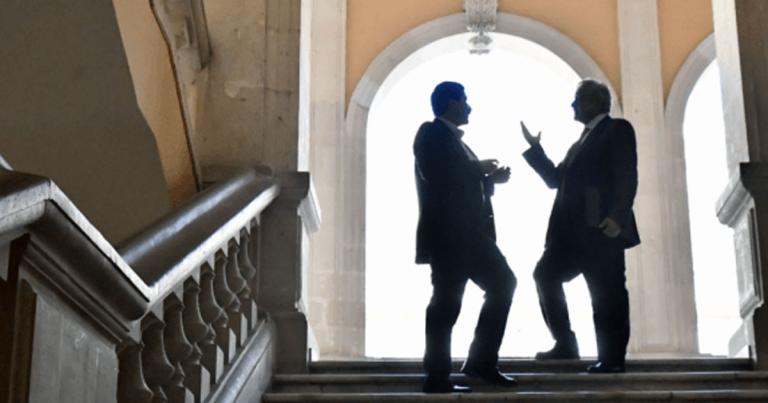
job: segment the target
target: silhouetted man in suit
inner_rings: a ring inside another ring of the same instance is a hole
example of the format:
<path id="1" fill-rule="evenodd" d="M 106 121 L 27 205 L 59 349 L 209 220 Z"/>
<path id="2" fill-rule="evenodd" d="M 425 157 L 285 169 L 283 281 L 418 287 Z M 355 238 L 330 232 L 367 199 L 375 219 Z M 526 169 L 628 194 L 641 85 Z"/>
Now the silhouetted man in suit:
<path id="1" fill-rule="evenodd" d="M 623 372 L 627 345 L 630 333 L 628 293 L 625 284 L 625 265 L 624 250 L 640 244 L 632 208 L 638 184 L 636 142 L 633 127 L 627 120 L 608 117 L 611 101 L 610 92 L 606 86 L 592 79 L 580 82 L 572 105 L 576 120 L 586 125 L 581 136 L 572 146 L 561 163 L 556 167 L 545 154 L 540 144 L 540 134 L 534 137 L 521 121 L 522 132 L 530 147 L 523 155 L 548 186 L 557 190 L 547 232 L 545 250 L 534 272 L 541 310 L 545 321 L 556 343 L 551 350 L 536 354 L 539 360 L 580 358 L 575 335 L 571 328 L 563 285 L 579 274 L 584 274 L 591 296 L 598 349 L 598 362 L 586 368 L 590 373 Z"/>
<path id="2" fill-rule="evenodd" d="M 451 332 L 459 313 L 466 283 L 470 279 L 485 291 L 485 299 L 475 331 L 475 336 L 462 372 L 469 376 L 481 378 L 495 384 L 514 386 L 517 381 L 500 373 L 497 368 L 498 352 L 503 336 L 516 280 L 505 259 L 495 243 L 495 228 L 490 198 L 494 190 L 494 184 L 508 182 L 510 168 L 498 167 L 495 160 L 479 160 L 461 139 L 463 132 L 457 127 L 467 123 L 470 110 L 462 85 L 452 82 L 443 82 L 435 88 L 431 98 L 435 119 L 421 125 L 414 141 L 415 173 L 420 212 L 417 233 L 417 264 L 430 264 L 433 294 L 426 313 L 426 347 L 424 362 L 426 377 L 423 390 L 428 393 L 465 392 L 470 388 L 453 385 L 449 378 L 451 367 Z"/>

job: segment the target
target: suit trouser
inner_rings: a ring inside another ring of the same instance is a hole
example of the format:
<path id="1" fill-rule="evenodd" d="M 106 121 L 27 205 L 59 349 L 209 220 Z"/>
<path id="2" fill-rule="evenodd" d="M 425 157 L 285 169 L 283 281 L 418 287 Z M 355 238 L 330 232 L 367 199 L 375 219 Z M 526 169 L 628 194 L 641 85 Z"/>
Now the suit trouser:
<path id="1" fill-rule="evenodd" d="M 568 345 L 575 342 L 575 336 L 571 328 L 567 304 L 562 284 L 571 280 L 579 274 L 583 274 L 590 292 L 597 343 L 599 360 L 610 363 L 623 364 L 630 333 L 629 308 L 628 294 L 626 286 L 624 250 L 619 240 L 607 240 L 596 244 L 568 247 L 547 247 L 534 272 L 541 310 L 545 321 L 553 337 L 558 344 Z"/>
<path id="2" fill-rule="evenodd" d="M 479 368 L 494 367 L 498 360 L 498 353 L 505 330 L 508 315 L 516 283 L 516 278 L 495 243 L 489 240 L 473 247 L 446 248 L 442 253 L 433 253 L 431 265 L 432 273 L 433 294 L 426 311 L 426 346 L 424 358 L 424 367 L 427 377 L 434 380 L 448 379 L 451 371 L 451 333 L 460 311 L 464 291 L 467 281 L 471 280 L 485 292 L 485 298 L 475 330 L 474 338 L 468 354 L 467 363 Z"/>

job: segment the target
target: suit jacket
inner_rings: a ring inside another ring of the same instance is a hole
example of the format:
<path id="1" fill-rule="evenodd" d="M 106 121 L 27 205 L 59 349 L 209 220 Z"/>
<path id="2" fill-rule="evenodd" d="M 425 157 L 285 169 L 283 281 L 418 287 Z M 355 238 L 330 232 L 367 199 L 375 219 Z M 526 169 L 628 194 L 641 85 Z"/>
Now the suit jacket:
<path id="1" fill-rule="evenodd" d="M 547 247 L 573 243 L 580 239 L 589 239 L 604 218 L 610 217 L 622 227 L 619 237 L 624 248 L 630 248 L 639 244 L 640 240 L 632 208 L 638 185 L 636 141 L 633 126 L 626 120 L 606 117 L 593 128 L 583 143 L 577 142 L 572 145 L 563 161 L 555 167 L 539 144 L 533 146 L 523 154 L 526 160 L 542 178 L 549 187 L 558 189 L 550 217 L 546 241 Z"/>
<path id="2" fill-rule="evenodd" d="M 414 141 L 413 150 L 415 158 L 415 175 L 419 204 L 419 217 L 416 244 L 416 263 L 430 263 L 433 253 L 443 251 L 458 252 L 466 248 L 469 243 L 482 239 L 495 240 L 495 226 L 490 198 L 493 193 L 493 184 L 482 171 L 476 157 L 460 138 L 439 119 L 429 122 L 425 122 L 419 129 Z"/>

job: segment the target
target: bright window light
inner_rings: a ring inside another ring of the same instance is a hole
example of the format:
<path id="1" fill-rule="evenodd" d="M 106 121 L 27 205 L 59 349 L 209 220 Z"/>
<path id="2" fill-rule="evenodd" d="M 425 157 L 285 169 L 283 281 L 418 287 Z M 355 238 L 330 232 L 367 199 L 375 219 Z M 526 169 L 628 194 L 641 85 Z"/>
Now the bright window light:
<path id="1" fill-rule="evenodd" d="M 694 87 L 686 106 L 683 130 L 684 136 L 691 234 L 700 352 L 715 355 L 728 355 L 728 342 L 741 323 L 739 314 L 733 234 L 732 230 L 719 222 L 716 216 L 716 202 L 728 183 L 728 174 L 726 158 L 726 145 L 718 64 L 714 61 L 704 72 Z"/>

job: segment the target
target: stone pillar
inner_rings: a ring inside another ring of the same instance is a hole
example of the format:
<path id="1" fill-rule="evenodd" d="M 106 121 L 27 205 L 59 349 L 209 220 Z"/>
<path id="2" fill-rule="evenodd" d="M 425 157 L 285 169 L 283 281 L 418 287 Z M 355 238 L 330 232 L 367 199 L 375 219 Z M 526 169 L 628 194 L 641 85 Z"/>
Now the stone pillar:
<path id="1" fill-rule="evenodd" d="M 280 173 L 305 169 L 308 160 L 306 132 L 299 131 L 301 19 L 302 0 L 205 0 L 205 7 L 211 51 L 206 88 L 199 89 L 198 128 L 193 141 L 198 154 L 204 182 L 211 182 L 210 178 L 220 177 L 220 168 L 266 165 Z"/>
<path id="2" fill-rule="evenodd" d="M 311 246 L 310 319 L 313 331 L 316 336 L 321 357 L 351 357 L 364 355 L 365 307 L 365 279 L 363 266 L 341 267 L 339 258 L 342 248 L 339 236 L 345 211 L 341 209 L 340 196 L 342 185 L 338 180 L 341 156 L 344 151 L 341 140 L 344 129 L 346 50 L 346 14 L 347 0 L 322 0 L 323 7 L 314 7 L 312 14 L 311 98 L 310 129 L 312 140 L 310 152 L 310 167 L 323 215 L 323 225 L 319 232 L 313 236 Z"/>
<path id="3" fill-rule="evenodd" d="M 206 74 L 207 80 L 198 87 L 198 129 L 193 138 L 199 159 L 203 183 L 211 183 L 226 177 L 240 166 L 266 166 L 281 179 L 281 194 L 263 215 L 263 257 L 260 263 L 259 304 L 275 321 L 278 334 L 276 363 L 278 372 L 303 372 L 307 370 L 307 341 L 308 335 L 305 282 L 307 276 L 309 247 L 305 220 L 296 210 L 310 192 L 309 174 L 294 172 L 308 169 L 309 155 L 308 105 L 309 101 L 309 40 L 311 0 L 204 0 L 211 54 Z M 312 208 L 312 222 L 317 222 L 317 210 Z"/>
<path id="4" fill-rule="evenodd" d="M 279 175 L 280 194 L 262 215 L 262 234 L 259 281 L 258 306 L 268 312 L 277 327 L 276 348 L 276 372 L 281 373 L 303 373 L 308 371 L 308 326 L 304 293 L 305 268 L 307 267 L 306 242 L 308 234 L 317 230 L 319 226 L 319 218 L 316 203 L 308 172 L 296 172 Z"/>
<path id="5" fill-rule="evenodd" d="M 763 235 L 768 231 L 768 143 L 768 133 L 762 133 L 768 125 L 768 56 L 764 45 L 768 39 L 768 3 L 760 0 L 713 0 L 713 12 L 718 63 L 720 68 L 724 117 L 726 132 L 728 166 L 731 179 L 718 203 L 718 216 L 721 221 L 734 229 L 734 244 L 736 252 L 740 300 L 740 312 L 745 321 L 743 329 L 749 350 L 757 368 L 762 370 L 768 368 L 768 309 L 764 305 L 765 289 L 768 285 L 763 280 L 768 267 L 764 262 L 768 262 L 768 237 Z"/>
<path id="6" fill-rule="evenodd" d="M 632 355 L 659 356 L 690 355 L 698 352 L 697 329 L 692 266 L 683 146 L 682 137 L 665 134 L 664 109 L 657 4 L 656 0 L 618 0 L 618 11 L 622 89 L 623 114 L 634 126 L 637 138 L 639 167 L 639 186 L 635 207 L 642 244 L 627 254 L 632 330 L 629 350 Z"/>

